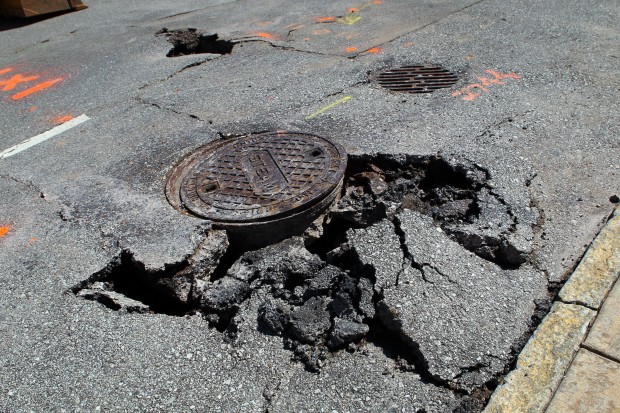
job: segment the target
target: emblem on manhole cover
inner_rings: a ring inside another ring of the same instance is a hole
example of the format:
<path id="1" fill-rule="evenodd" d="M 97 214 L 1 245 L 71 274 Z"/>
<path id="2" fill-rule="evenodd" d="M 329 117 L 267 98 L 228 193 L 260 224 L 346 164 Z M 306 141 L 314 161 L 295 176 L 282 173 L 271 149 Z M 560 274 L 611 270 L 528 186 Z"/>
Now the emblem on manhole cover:
<path id="1" fill-rule="evenodd" d="M 298 222 L 309 224 L 308 219 L 315 219 L 335 198 L 341 185 L 346 165 L 346 154 L 341 146 L 321 137 L 305 133 L 281 131 L 265 133 L 215 141 L 203 146 L 183 160 L 170 174 L 166 187 L 166 194 L 170 204 L 183 211 L 213 221 L 215 226 L 230 229 L 261 223 L 271 224 L 281 221 L 293 226 Z"/>
<path id="2" fill-rule="evenodd" d="M 456 75 L 445 69 L 439 66 L 431 65 L 426 66 L 422 65 L 413 65 L 411 66 L 405 66 L 395 69 L 391 69 L 380 72 L 376 77 L 376 82 L 382 87 L 393 91 L 409 93 L 430 93 L 437 89 L 448 87 L 456 83 L 458 79 Z"/>

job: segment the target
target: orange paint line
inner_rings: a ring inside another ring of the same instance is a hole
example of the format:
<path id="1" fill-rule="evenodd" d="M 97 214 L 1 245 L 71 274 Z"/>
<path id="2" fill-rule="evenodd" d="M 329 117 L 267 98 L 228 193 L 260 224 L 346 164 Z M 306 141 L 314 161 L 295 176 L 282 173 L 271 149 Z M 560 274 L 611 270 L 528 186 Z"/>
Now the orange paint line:
<path id="1" fill-rule="evenodd" d="M 375 54 L 381 52 L 381 48 L 377 47 L 372 47 L 374 48 L 369 49 L 365 52 L 370 53 L 371 53 Z"/>
<path id="2" fill-rule="evenodd" d="M 38 79 L 41 76 L 35 75 L 36 76 L 25 77 L 20 74 L 18 74 L 7 80 L 1 81 L 0 82 L 0 86 L 4 86 L 2 90 L 5 91 L 13 90 L 19 83 L 23 83 Z"/>
<path id="3" fill-rule="evenodd" d="M 328 22 L 332 22 L 336 21 L 336 17 L 332 16 L 327 16 L 329 17 L 320 17 L 315 20 L 318 22 L 322 22 L 320 23 Z"/>
<path id="4" fill-rule="evenodd" d="M 263 32 L 253 32 L 252 35 L 269 39 L 276 39 L 276 36 L 273 35 L 269 33 Z"/>
<path id="5" fill-rule="evenodd" d="M 10 227 L 8 226 L 3 226 L 1 227 L 0 228 L 0 238 L 4 237 L 10 231 Z"/>
<path id="6" fill-rule="evenodd" d="M 503 79 L 508 78 L 517 79 L 521 79 L 521 76 L 520 76 L 513 72 L 514 73 L 503 74 L 499 72 L 492 70 L 486 70 L 484 71 L 492 75 L 497 79 Z"/>
<path id="7" fill-rule="evenodd" d="M 380 5 L 382 4 L 382 0 L 373 0 L 372 3 L 372 4 L 376 5 Z"/>
<path id="8" fill-rule="evenodd" d="M 0 74 L 2 74 L 10 72 L 13 69 L 11 68 L 6 68 L 4 69 L 0 69 Z"/>
<path id="9" fill-rule="evenodd" d="M 349 47 L 348 47 L 344 50 L 347 52 L 353 52 L 358 50 L 358 48 L 353 46 Z"/>
<path id="10" fill-rule="evenodd" d="M 35 106 L 31 106 L 29 109 L 30 112 L 33 112 L 37 110 L 37 107 Z"/>
<path id="11" fill-rule="evenodd" d="M 18 100 L 28 96 L 32 94 L 50 87 L 63 80 L 63 78 L 58 78 L 53 80 L 52 80 L 41 83 L 24 91 L 15 94 L 11 96 L 11 99 Z"/>
<path id="12" fill-rule="evenodd" d="M 355 13 L 359 11 L 359 8 L 351 7 L 353 8 L 349 8 L 348 11 L 350 13 Z"/>
<path id="13" fill-rule="evenodd" d="M 69 121 L 73 119 L 73 116 L 66 114 L 68 115 L 61 115 L 56 117 L 51 121 L 55 124 L 61 124 Z"/>

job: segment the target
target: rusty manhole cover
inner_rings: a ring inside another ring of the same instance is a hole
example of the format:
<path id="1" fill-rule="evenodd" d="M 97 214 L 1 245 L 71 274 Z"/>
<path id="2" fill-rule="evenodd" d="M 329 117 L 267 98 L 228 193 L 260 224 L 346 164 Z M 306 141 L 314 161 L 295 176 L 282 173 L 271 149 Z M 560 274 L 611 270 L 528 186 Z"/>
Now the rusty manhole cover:
<path id="1" fill-rule="evenodd" d="M 296 132 L 278 131 L 215 141 L 202 147 L 184 159 L 170 174 L 166 187 L 166 195 L 171 204 L 182 211 L 213 221 L 215 226 L 230 229 L 250 226 L 262 223 L 280 223 L 284 225 L 278 231 L 290 232 L 287 227 L 296 226 L 299 221 L 306 226 L 322 212 L 336 196 L 341 186 L 347 159 L 346 154 L 341 146 L 319 136 Z M 275 226 L 264 230 L 278 230 Z"/>
<path id="2" fill-rule="evenodd" d="M 395 69 L 391 69 L 380 72 L 376 78 L 376 82 L 382 87 L 393 91 L 411 93 L 430 93 L 437 89 L 448 87 L 456 83 L 458 79 L 456 75 L 445 69 L 439 66 L 433 65 L 412 65 L 410 66 L 405 66 Z"/>

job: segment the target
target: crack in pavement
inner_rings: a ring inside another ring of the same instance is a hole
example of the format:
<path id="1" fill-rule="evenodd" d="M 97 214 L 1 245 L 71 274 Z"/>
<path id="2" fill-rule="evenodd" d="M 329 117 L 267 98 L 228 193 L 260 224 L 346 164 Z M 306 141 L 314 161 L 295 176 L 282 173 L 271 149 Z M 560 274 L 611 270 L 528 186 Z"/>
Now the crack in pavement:
<path id="1" fill-rule="evenodd" d="M 154 107 L 161 110 L 166 110 L 178 115 L 188 116 L 189 117 L 200 122 L 205 122 L 205 120 L 201 119 L 199 116 L 192 114 L 175 110 L 166 106 L 162 106 L 157 103 L 138 96 L 131 98 L 139 103 L 145 105 Z M 208 122 L 211 123 L 213 122 Z"/>
<path id="2" fill-rule="evenodd" d="M 71 220 L 70 206 L 62 202 L 58 197 L 47 194 L 43 191 L 43 189 L 35 185 L 34 182 L 22 180 L 9 174 L 0 174 L 0 179 L 12 181 L 24 187 L 33 192 L 37 193 L 38 197 L 46 202 L 56 206 L 60 208 L 60 210 L 56 212 L 58 217 L 62 222 L 67 222 Z"/>
<path id="3" fill-rule="evenodd" d="M 292 46 L 285 46 L 274 43 L 264 39 L 254 38 L 254 36 L 249 36 L 245 37 L 236 38 L 232 40 L 235 44 L 239 44 L 259 42 L 265 43 L 274 48 L 287 51 L 291 51 L 300 53 L 332 57 L 341 57 L 341 55 L 324 53 L 313 51 L 304 50 L 298 49 Z"/>
<path id="4" fill-rule="evenodd" d="M 475 2 L 453 12 L 434 21 L 424 25 L 409 32 L 402 34 L 384 42 L 375 45 L 372 47 L 381 47 L 387 45 L 396 41 L 402 38 L 423 30 L 438 23 L 455 15 L 461 12 L 477 5 L 488 0 L 479 0 Z M 350 59 L 354 59 L 361 55 L 365 53 L 365 50 L 349 57 Z"/>
<path id="5" fill-rule="evenodd" d="M 169 75 L 165 78 L 151 81 L 148 82 L 143 85 L 139 86 L 137 90 L 143 90 L 159 85 L 168 81 L 188 69 L 199 66 L 205 63 L 218 59 L 222 57 L 222 55 L 216 54 L 209 54 L 210 57 L 199 60 L 186 65 Z"/>
<path id="6" fill-rule="evenodd" d="M 420 299 L 418 286 L 436 283 L 438 275 L 459 286 L 464 272 L 447 273 L 445 264 L 439 268 L 431 259 L 413 256 L 420 246 L 411 236 L 412 215 L 423 217 L 429 237 L 448 242 L 452 249 L 463 248 L 445 233 L 438 235 L 434 231 L 447 222 L 461 222 L 478 219 L 476 211 L 470 207 L 487 188 L 485 178 L 488 174 L 468 162 L 460 163 L 437 156 L 423 156 L 375 154 L 371 155 L 351 155 L 340 199 L 309 233 L 248 252 L 230 243 L 226 231 L 208 229 L 192 252 L 178 260 L 149 270 L 136 256 L 130 244 L 122 244 L 101 226 L 101 235 L 110 237 L 109 247 L 118 251 L 107 266 L 72 288 L 71 292 L 79 297 L 98 302 L 116 311 L 174 315 L 199 314 L 222 334 L 222 340 L 234 347 L 243 345 L 248 329 L 280 338 L 284 349 L 291 351 L 291 360 L 301 362 L 306 370 L 318 372 L 341 351 L 363 351 L 364 342 L 374 343 L 401 371 L 417 373 L 424 382 L 447 389 L 463 397 L 496 378 L 511 361 L 501 354 L 476 360 L 476 350 L 455 359 L 445 366 L 438 361 L 435 339 L 430 342 L 410 323 L 413 317 L 427 317 L 426 310 L 415 305 Z M 455 294 L 445 294 L 430 287 L 427 291 L 436 302 L 443 300 L 456 312 L 471 309 L 486 317 L 486 307 L 470 306 Z M 283 381 L 270 388 L 265 388 L 263 410 L 270 411 Z M 480 266 L 482 259 L 464 251 L 454 255 Z M 441 345 L 459 349 L 461 345 L 440 333 Z M 508 351 L 504 344 L 481 347 L 485 351 Z M 447 215 L 437 212 L 457 202 Z M 463 297 L 470 301 L 472 286 Z M 418 270 L 424 280 L 415 282 Z M 407 268 L 417 269 L 413 278 Z M 469 337 L 472 327 L 463 336 Z"/>

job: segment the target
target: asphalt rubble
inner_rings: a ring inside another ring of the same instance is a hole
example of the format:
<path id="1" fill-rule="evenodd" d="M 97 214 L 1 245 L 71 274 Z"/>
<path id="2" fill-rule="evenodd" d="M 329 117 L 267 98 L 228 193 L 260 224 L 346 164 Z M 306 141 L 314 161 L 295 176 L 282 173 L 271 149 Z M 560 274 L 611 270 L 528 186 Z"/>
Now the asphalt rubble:
<path id="1" fill-rule="evenodd" d="M 453 411 L 469 411 L 481 408 L 500 377 L 508 370 L 551 300 L 545 275 L 528 264 L 537 212 L 532 208 L 527 216 L 518 216 L 488 183 L 488 171 L 464 160 L 447 160 L 439 156 L 369 154 L 350 156 L 340 199 L 302 234 L 250 251 L 231 243 L 225 230 L 208 228 L 193 253 L 181 262 L 169 263 L 157 269 L 147 269 L 128 248 L 123 250 L 105 267 L 70 289 L 77 296 L 98 302 L 114 310 L 130 313 L 161 313 L 173 316 L 199 315 L 222 334 L 222 341 L 234 346 L 240 339 L 240 328 L 250 317 L 258 334 L 281 337 L 283 348 L 310 373 L 319 374 L 326 365 L 337 362 L 343 353 L 363 352 L 369 342 L 384 350 L 384 356 L 392 359 L 401 372 L 414 374 L 436 387 L 447 389 L 454 394 Z"/>

